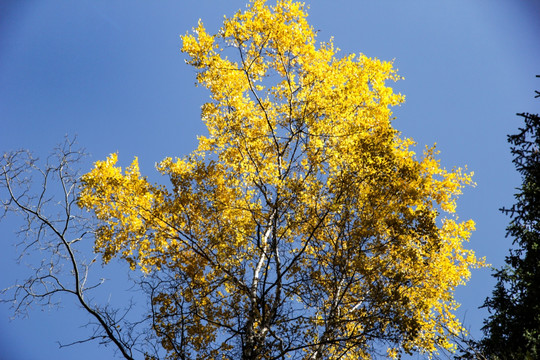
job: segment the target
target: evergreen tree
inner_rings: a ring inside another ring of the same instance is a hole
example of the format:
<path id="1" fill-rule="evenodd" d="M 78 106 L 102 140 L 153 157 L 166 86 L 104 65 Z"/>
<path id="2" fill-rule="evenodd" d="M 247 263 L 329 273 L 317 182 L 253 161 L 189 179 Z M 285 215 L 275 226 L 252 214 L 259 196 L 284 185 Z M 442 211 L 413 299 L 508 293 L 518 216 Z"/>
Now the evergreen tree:
<path id="1" fill-rule="evenodd" d="M 524 119 L 524 125 L 517 134 L 508 136 L 514 163 L 522 178 L 522 185 L 515 194 L 516 202 L 511 208 L 504 208 L 500 210 L 512 218 L 507 230 L 507 236 L 512 237 L 515 248 L 511 250 L 505 261 L 506 265 L 494 274 L 497 282 L 491 298 L 486 299 L 484 306 L 488 308 L 491 315 L 485 322 L 484 330 L 485 336 L 481 343 L 484 353 L 494 359 L 538 359 L 540 355 L 540 117 L 536 114 L 522 113 L 517 115 Z M 536 96 L 540 97 L 538 90 Z"/>

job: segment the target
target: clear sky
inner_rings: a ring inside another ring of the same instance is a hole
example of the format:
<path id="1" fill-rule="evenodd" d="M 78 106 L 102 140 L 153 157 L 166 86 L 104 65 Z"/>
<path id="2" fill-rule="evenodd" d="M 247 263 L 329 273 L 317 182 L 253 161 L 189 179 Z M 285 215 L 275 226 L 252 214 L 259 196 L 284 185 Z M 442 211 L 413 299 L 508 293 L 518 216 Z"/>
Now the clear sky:
<path id="1" fill-rule="evenodd" d="M 0 0 L 0 152 L 26 147 L 43 156 L 67 134 L 78 136 L 78 142 L 92 155 L 91 161 L 103 159 L 110 153 L 118 151 L 121 165 L 129 164 L 134 156 L 139 156 L 142 172 L 159 182 L 152 165 L 166 156 L 183 156 L 195 148 L 197 135 L 205 132 L 200 119 L 200 107 L 206 100 L 207 92 L 194 86 L 194 70 L 184 63 L 179 35 L 191 29 L 200 17 L 211 31 L 216 31 L 225 15 L 231 15 L 246 4 L 243 0 L 154 1 L 138 0 L 16 1 Z M 540 89 L 540 39 L 540 1 L 508 0 L 342 0 L 310 2 L 309 21 L 318 32 L 318 39 L 323 42 L 333 36 L 343 55 L 358 52 L 384 60 L 392 60 L 404 78 L 393 87 L 406 96 L 406 103 L 394 111 L 396 128 L 417 141 L 420 149 L 437 142 L 442 164 L 448 168 L 466 165 L 475 173 L 476 187 L 467 189 L 458 202 L 458 213 L 462 219 L 474 218 L 478 226 L 468 246 L 494 266 L 500 266 L 512 241 L 504 237 L 507 220 L 497 209 L 512 204 L 514 189 L 521 182 L 511 163 L 506 134 L 515 132 L 520 123 L 517 112 L 539 112 L 540 101 L 533 98 L 535 90 Z M 26 319 L 9 320 L 10 310 L 5 304 L 0 304 L 0 360 L 91 359 L 112 357 L 112 351 L 93 343 L 59 350 L 56 341 L 70 342 L 85 334 L 85 313 L 67 302 L 63 309 L 49 311 L 35 308 Z M 478 338 L 485 311 L 477 309 L 491 292 L 494 283 L 489 270 L 477 270 L 467 286 L 458 288 L 457 297 L 462 306 L 458 315 Z M 0 288 L 8 286 L 25 274 L 25 268 L 15 263 L 13 226 L 2 222 L 0 231 Z"/>

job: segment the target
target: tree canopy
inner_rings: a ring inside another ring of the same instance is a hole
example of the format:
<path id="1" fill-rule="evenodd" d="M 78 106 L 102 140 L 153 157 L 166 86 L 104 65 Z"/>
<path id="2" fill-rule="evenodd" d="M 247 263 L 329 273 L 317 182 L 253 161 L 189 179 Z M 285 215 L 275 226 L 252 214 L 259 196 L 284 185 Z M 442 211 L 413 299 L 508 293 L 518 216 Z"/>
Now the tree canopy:
<path id="1" fill-rule="evenodd" d="M 201 21 L 191 34 L 184 35 L 182 49 L 197 72 L 197 83 L 209 90 L 211 100 L 202 106 L 202 117 L 208 131 L 190 156 L 163 159 L 156 167 L 169 183 L 153 184 L 140 174 L 137 158 L 124 170 L 117 166 L 118 154 L 96 163 L 92 171 L 82 176 L 77 201 L 79 206 L 94 213 L 99 223 L 95 233 L 95 250 L 106 264 L 114 258 L 124 259 L 133 270 L 145 275 L 141 284 L 150 298 L 147 318 L 158 341 L 144 350 L 146 359 L 282 359 L 368 359 L 383 351 L 391 358 L 417 351 L 430 354 L 451 346 L 451 336 L 463 330 L 453 311 L 458 307 L 452 292 L 470 276 L 470 268 L 483 265 L 464 245 L 474 228 L 473 220 L 461 221 L 456 214 L 456 199 L 464 186 L 472 184 L 471 174 L 458 167 L 449 172 L 440 165 L 435 148 L 426 148 L 420 157 L 413 151 L 414 142 L 393 128 L 391 106 L 400 105 L 404 98 L 386 84 L 399 78 L 391 63 L 354 54 L 340 57 L 332 40 L 318 44 L 303 4 L 279 0 L 274 7 L 255 0 L 245 9 L 226 19 L 217 34 L 209 34 Z M 125 358 L 133 358 L 127 342 L 115 341 Z M 122 331 L 116 325 L 108 336 L 114 341 Z M 105 317 L 101 325 L 108 329 L 115 324 Z"/>
<path id="2" fill-rule="evenodd" d="M 522 184 L 515 195 L 516 203 L 509 209 L 500 209 L 512 217 L 507 230 L 507 236 L 512 237 L 515 248 L 510 250 L 510 255 L 505 258 L 506 266 L 496 271 L 494 275 L 497 281 L 492 297 L 487 299 L 484 305 L 491 313 L 484 326 L 485 337 L 481 342 L 484 352 L 495 359 L 537 359 L 540 355 L 540 192 L 540 117 L 536 114 L 522 113 L 517 115 L 524 119 L 524 124 L 517 134 L 507 136 L 511 147 L 511 152 L 514 157 L 513 161 L 522 178 Z"/>

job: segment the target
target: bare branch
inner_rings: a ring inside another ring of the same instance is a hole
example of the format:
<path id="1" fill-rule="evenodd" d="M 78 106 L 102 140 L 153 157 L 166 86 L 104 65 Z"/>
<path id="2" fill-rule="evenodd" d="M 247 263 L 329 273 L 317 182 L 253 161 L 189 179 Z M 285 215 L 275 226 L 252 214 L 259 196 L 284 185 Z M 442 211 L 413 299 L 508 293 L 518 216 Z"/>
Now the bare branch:
<path id="1" fill-rule="evenodd" d="M 91 304 L 86 297 L 88 293 L 103 284 L 103 280 L 86 287 L 91 266 L 95 261 L 95 257 L 88 262 L 78 252 L 76 247 L 93 233 L 93 221 L 91 217 L 83 216 L 76 205 L 79 180 L 78 166 L 85 156 L 84 150 L 75 148 L 75 139 L 66 138 L 43 163 L 25 149 L 4 154 L 0 161 L 0 195 L 2 210 L 0 220 L 6 218 L 11 212 L 24 220 L 18 234 L 23 240 L 18 244 L 21 249 L 19 261 L 24 260 L 29 254 L 38 253 L 45 256 L 38 265 L 30 265 L 31 273 L 27 279 L 1 292 L 2 297 L 0 301 L 12 304 L 15 316 L 26 315 L 31 305 L 46 306 L 57 306 L 56 295 L 62 293 L 73 296 L 77 303 L 95 320 L 93 334 L 86 339 L 75 341 L 70 344 L 81 343 L 98 339 L 102 343 L 112 342 L 125 359 L 133 359 L 132 349 L 133 341 L 126 341 L 132 336 L 123 334 L 119 324 L 125 321 L 125 314 L 119 317 L 116 310 Z"/>

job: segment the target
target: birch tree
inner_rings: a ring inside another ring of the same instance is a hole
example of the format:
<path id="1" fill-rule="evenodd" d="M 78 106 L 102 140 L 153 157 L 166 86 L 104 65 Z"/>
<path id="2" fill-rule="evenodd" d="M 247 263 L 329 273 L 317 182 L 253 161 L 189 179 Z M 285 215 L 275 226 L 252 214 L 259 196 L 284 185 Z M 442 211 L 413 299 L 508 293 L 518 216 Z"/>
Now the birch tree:
<path id="1" fill-rule="evenodd" d="M 82 177 L 78 205 L 95 215 L 100 224 L 95 233 L 95 250 L 106 264 L 113 258 L 124 259 L 134 271 L 145 275 L 141 284 L 150 298 L 149 317 L 157 351 L 146 351 L 146 359 L 366 359 L 382 354 L 391 358 L 416 351 L 429 354 L 451 346 L 450 337 L 463 329 L 453 313 L 457 306 L 452 292 L 470 276 L 470 268 L 483 264 L 464 246 L 475 226 L 472 220 L 461 221 L 456 214 L 456 199 L 464 186 L 472 184 L 471 175 L 459 167 L 447 172 L 440 164 L 434 147 L 415 154 L 413 141 L 393 129 L 391 107 L 403 103 L 403 95 L 394 93 L 388 82 L 400 79 L 391 64 L 359 54 L 341 56 L 332 41 L 316 42 L 316 32 L 308 23 L 304 4 L 279 0 L 274 7 L 257 0 L 225 21 L 217 34 L 209 34 L 201 22 L 182 39 L 187 61 L 197 72 L 197 84 L 209 90 L 210 100 L 202 106 L 202 118 L 208 130 L 190 156 L 163 159 L 156 167 L 166 180 L 163 184 L 153 184 L 140 174 L 137 159 L 123 171 L 117 164 L 118 154 L 96 163 L 93 169 Z"/>

